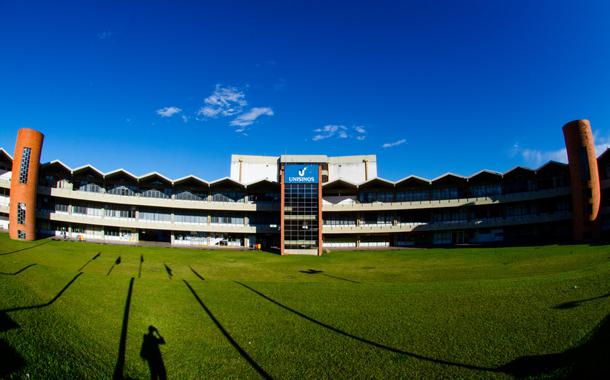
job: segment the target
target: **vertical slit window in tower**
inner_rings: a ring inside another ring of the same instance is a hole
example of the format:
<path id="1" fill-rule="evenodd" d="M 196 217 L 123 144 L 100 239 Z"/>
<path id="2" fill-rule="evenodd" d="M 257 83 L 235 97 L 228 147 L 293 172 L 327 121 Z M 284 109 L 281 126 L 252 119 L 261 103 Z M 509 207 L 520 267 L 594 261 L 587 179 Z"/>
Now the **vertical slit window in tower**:
<path id="1" fill-rule="evenodd" d="M 17 223 L 22 225 L 25 224 L 26 214 L 26 207 L 24 203 L 18 203 L 17 212 Z"/>
<path id="2" fill-rule="evenodd" d="M 28 175 L 29 165 L 30 160 L 31 148 L 27 147 L 24 147 L 22 152 L 22 156 L 19 177 L 19 182 L 23 184 L 26 184 L 28 179 Z"/>

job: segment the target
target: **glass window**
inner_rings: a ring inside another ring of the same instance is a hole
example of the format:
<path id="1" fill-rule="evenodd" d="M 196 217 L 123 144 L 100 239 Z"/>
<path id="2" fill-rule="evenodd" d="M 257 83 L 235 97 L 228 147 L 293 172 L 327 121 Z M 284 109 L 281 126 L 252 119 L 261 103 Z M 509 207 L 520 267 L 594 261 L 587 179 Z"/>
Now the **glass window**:
<path id="1" fill-rule="evenodd" d="M 22 157 L 20 166 L 19 181 L 20 183 L 25 184 L 27 183 L 28 179 L 29 167 L 31 151 L 31 148 L 27 147 L 24 147 L 22 151 Z"/>
<path id="2" fill-rule="evenodd" d="M 17 223 L 21 225 L 25 224 L 26 220 L 26 207 L 24 203 L 18 203 L 17 212 Z"/>

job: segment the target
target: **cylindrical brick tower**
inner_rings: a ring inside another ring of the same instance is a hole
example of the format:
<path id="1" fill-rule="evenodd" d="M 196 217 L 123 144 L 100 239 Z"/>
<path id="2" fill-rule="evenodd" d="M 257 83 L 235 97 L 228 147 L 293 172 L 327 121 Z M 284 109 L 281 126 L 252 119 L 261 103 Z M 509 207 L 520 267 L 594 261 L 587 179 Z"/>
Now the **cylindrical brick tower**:
<path id="1" fill-rule="evenodd" d="M 563 125 L 563 131 L 568 157 L 571 183 L 573 226 L 573 240 L 580 241 L 593 238 L 596 234 L 596 224 L 600 206 L 600 186 L 594 140 L 592 134 L 589 120 L 576 120 Z"/>
<path id="2" fill-rule="evenodd" d="M 44 135 L 36 130 L 25 128 L 21 128 L 18 132 L 15 148 L 13 161 L 11 181 L 9 221 L 9 235 L 11 239 L 28 240 L 35 240 L 36 236 L 36 205 L 39 164 Z"/>

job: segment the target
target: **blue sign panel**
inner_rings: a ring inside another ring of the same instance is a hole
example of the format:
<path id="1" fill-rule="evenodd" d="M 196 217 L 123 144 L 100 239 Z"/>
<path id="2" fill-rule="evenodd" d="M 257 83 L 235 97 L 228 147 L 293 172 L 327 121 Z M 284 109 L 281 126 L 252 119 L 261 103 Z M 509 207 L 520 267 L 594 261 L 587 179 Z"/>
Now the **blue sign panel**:
<path id="1" fill-rule="evenodd" d="M 286 164 L 284 167 L 284 183 L 292 184 L 296 184 L 300 183 L 305 184 L 314 184 L 318 183 L 318 168 L 319 168 L 317 164 Z"/>

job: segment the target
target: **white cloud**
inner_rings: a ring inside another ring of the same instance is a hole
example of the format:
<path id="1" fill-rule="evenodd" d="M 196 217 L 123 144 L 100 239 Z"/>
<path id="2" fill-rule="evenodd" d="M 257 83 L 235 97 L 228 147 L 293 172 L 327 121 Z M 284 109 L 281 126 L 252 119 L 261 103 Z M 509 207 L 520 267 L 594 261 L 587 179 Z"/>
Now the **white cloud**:
<path id="1" fill-rule="evenodd" d="M 179 113 L 183 110 L 181 108 L 175 107 L 171 106 L 173 107 L 165 107 L 157 110 L 156 113 L 162 117 L 171 117 L 175 114 Z"/>
<path id="2" fill-rule="evenodd" d="M 261 116 L 273 116 L 274 114 L 272 109 L 268 107 L 253 107 L 248 111 L 240 115 L 229 123 L 231 124 L 229 125 L 238 127 L 235 132 L 242 132 L 248 126 L 252 124 Z"/>
<path id="3" fill-rule="evenodd" d="M 343 125 L 333 125 L 330 124 L 313 130 L 318 133 L 312 138 L 313 141 L 317 141 L 330 138 L 338 135 L 341 138 L 347 138 L 347 127 Z"/>
<path id="4" fill-rule="evenodd" d="M 406 143 L 406 139 L 401 139 L 396 141 L 388 143 L 384 143 L 382 146 L 382 148 L 389 148 L 401 145 L 405 143 Z"/>
<path id="5" fill-rule="evenodd" d="M 547 151 L 526 148 L 518 150 L 520 154 L 524 161 L 538 166 L 548 161 L 555 161 L 567 163 L 567 152 L 565 148 L 554 150 Z"/>
<path id="6" fill-rule="evenodd" d="M 566 147 L 554 150 L 540 150 L 521 147 L 518 143 L 514 143 L 512 151 L 512 156 L 519 156 L 527 163 L 535 166 L 539 166 L 549 161 L 556 161 L 566 163 L 568 162 L 567 152 Z M 595 145 L 596 155 L 598 156 L 610 147 L 610 137 L 602 137 L 600 138 L 596 136 L 597 144 Z"/>
<path id="7" fill-rule="evenodd" d="M 344 125 L 327 124 L 321 128 L 317 128 L 312 131 L 315 133 L 311 140 L 318 141 L 326 139 L 335 137 L 341 139 L 347 139 L 354 138 L 357 140 L 361 141 L 365 139 L 366 130 L 364 126 L 355 126 L 351 127 L 351 129 Z M 354 131 L 356 133 L 351 135 L 350 131 Z"/>
<path id="8" fill-rule="evenodd" d="M 205 106 L 199 109 L 198 115 L 209 118 L 214 118 L 220 116 L 232 116 L 241 113 L 243 109 L 247 104 L 244 92 L 234 87 L 224 87 L 221 85 L 217 84 L 213 93 L 204 100 Z"/>

